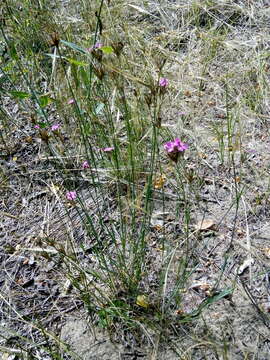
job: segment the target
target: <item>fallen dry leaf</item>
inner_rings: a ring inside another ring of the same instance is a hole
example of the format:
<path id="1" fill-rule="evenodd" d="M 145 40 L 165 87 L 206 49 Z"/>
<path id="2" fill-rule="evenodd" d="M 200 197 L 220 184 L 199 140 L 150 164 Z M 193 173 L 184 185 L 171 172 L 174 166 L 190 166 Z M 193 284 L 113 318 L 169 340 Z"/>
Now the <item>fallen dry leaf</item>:
<path id="1" fill-rule="evenodd" d="M 181 309 L 179 309 L 175 311 L 175 314 L 179 316 L 184 316 L 185 314 L 185 312 Z"/>
<path id="2" fill-rule="evenodd" d="M 187 91 L 184 91 L 184 95 L 187 97 L 191 97 L 192 95 L 192 94 L 189 90 L 185 90 Z"/>
<path id="3" fill-rule="evenodd" d="M 146 295 L 138 295 L 136 300 L 136 304 L 139 306 L 144 308 L 148 308 L 149 306 L 149 304 L 148 299 Z"/>
<path id="4" fill-rule="evenodd" d="M 162 226 L 158 224 L 156 224 L 155 226 L 154 224 L 154 229 L 159 232 L 163 230 L 163 226 Z"/>
<path id="5" fill-rule="evenodd" d="M 166 176 L 163 174 L 160 175 L 160 176 L 155 179 L 154 184 L 154 188 L 157 189 L 161 189 L 164 185 L 166 181 Z"/>
<path id="6" fill-rule="evenodd" d="M 270 248 L 262 248 L 262 251 L 266 257 L 270 258 Z"/>
<path id="7" fill-rule="evenodd" d="M 33 142 L 33 138 L 30 136 L 27 136 L 27 138 L 26 136 L 24 140 L 26 140 L 24 141 L 30 144 Z"/>
<path id="8" fill-rule="evenodd" d="M 249 258 L 247 259 L 243 262 L 241 266 L 240 265 L 237 271 L 238 276 L 239 275 L 243 274 L 245 270 L 249 267 L 254 264 L 254 260 L 253 258 Z"/>
<path id="9" fill-rule="evenodd" d="M 202 152 L 199 152 L 198 155 L 200 158 L 205 159 L 209 156 L 208 155 Z"/>
<path id="10" fill-rule="evenodd" d="M 47 131 L 43 129 L 42 128 L 39 132 L 39 136 L 44 142 L 48 143 L 49 139 L 49 135 Z"/>
<path id="11" fill-rule="evenodd" d="M 213 230 L 216 224 L 215 223 L 212 219 L 202 219 L 204 220 L 200 220 L 195 226 L 195 230 L 197 231 L 200 231 Z"/>
<path id="12" fill-rule="evenodd" d="M 192 285 L 191 285 L 189 289 L 200 291 L 206 292 L 207 291 L 211 288 L 210 284 L 206 283 L 196 283 Z"/>

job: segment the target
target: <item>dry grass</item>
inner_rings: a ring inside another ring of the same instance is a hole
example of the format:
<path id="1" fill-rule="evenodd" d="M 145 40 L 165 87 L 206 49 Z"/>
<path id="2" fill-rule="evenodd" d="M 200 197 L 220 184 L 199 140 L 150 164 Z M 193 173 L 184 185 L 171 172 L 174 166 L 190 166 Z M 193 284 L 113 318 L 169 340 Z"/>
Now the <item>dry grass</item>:
<path id="1" fill-rule="evenodd" d="M 2 21 L 3 55 L 0 63 L 1 119 L 1 261 L 1 352 L 19 357 L 58 359 L 76 357 L 72 350 L 64 351 L 60 345 L 59 334 L 68 314 L 77 314 L 88 319 L 94 328 L 105 328 L 112 340 L 130 348 L 131 355 L 142 349 L 146 358 L 175 359 L 267 359 L 269 351 L 269 183 L 269 18 L 270 14 L 268 1 L 112 1 L 104 2 L 100 18 L 94 15 L 100 3 L 80 1 L 78 5 L 59 1 L 52 10 L 45 0 L 35 4 L 25 0 L 21 9 L 16 0 L 7 0 L 0 9 L 6 20 Z M 178 137 L 189 143 L 189 148 L 176 165 L 170 161 L 163 148 L 164 143 Z M 92 55 L 65 42 L 55 47 L 48 44 L 57 33 L 64 40 L 77 45 L 83 50 L 98 41 L 109 48 Z M 66 200 L 66 191 L 76 190 L 79 197 L 74 203 Z M 165 92 L 156 85 L 160 77 L 168 78 L 169 85 Z M 114 153 L 104 153 L 98 149 L 110 146 L 115 148 Z M 62 124 L 59 131 L 53 133 L 49 128 L 56 123 Z M 90 169 L 81 169 L 84 160 L 89 161 Z M 76 99 L 74 104 L 66 104 L 70 98 Z"/>

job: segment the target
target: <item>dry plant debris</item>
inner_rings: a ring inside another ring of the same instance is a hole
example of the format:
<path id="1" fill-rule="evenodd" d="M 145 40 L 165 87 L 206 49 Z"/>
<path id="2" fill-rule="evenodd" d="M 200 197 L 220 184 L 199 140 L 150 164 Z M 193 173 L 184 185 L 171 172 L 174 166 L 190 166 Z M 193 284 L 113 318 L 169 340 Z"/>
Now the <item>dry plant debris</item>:
<path id="1" fill-rule="evenodd" d="M 269 167 L 269 1 L 194 0 L 171 2 L 106 0 L 101 9 L 99 1 L 73 3 L 69 1 L 26 1 L 6 0 L 0 6 L 0 117 L 1 265 L 0 288 L 0 348 L 2 358 L 71 359 L 94 356 L 130 358 L 183 359 L 267 359 L 269 355 L 269 242 L 270 238 Z M 113 352 L 108 339 L 117 344 L 115 354 L 107 354 L 93 334 L 87 336 L 92 342 L 80 349 L 80 336 L 65 333 L 65 326 L 75 332 L 77 321 L 85 334 L 92 328 Z M 60 343 L 60 334 L 71 346 Z M 94 344 L 98 349 L 96 354 L 91 354 Z M 74 316 L 71 325 L 68 316 Z"/>

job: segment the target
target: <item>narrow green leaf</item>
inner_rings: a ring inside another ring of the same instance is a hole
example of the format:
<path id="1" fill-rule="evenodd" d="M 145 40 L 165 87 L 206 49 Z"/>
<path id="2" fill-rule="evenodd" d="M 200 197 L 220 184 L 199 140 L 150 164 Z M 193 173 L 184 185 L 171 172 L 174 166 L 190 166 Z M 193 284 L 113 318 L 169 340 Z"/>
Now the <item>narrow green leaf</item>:
<path id="1" fill-rule="evenodd" d="M 89 84 L 89 76 L 87 72 L 85 71 L 83 67 L 80 67 L 79 69 L 79 73 L 81 78 L 86 86 L 90 85 Z"/>
<path id="2" fill-rule="evenodd" d="M 19 58 L 17 54 L 17 53 L 14 43 L 10 43 L 9 46 L 9 53 L 12 59 L 17 61 Z"/>
<path id="3" fill-rule="evenodd" d="M 45 107 L 52 102 L 53 102 L 53 99 L 51 98 L 47 95 L 43 95 L 39 97 L 39 102 L 41 107 Z"/>
<path id="4" fill-rule="evenodd" d="M 205 301 L 209 304 L 211 304 L 233 293 L 233 289 L 231 288 L 227 288 L 229 289 L 226 289 L 217 294 L 212 296 L 213 297 L 210 297 Z"/>
<path id="5" fill-rule="evenodd" d="M 66 41 L 62 40 L 60 40 L 60 42 L 74 50 L 77 51 L 82 52 L 80 53 L 88 54 L 88 51 L 85 49 L 71 42 Z"/>
<path id="6" fill-rule="evenodd" d="M 21 91 L 10 91 L 10 93 L 14 98 L 25 99 L 23 98 L 28 98 L 32 95 L 31 94 Z"/>
<path id="7" fill-rule="evenodd" d="M 1 75 L 0 78 L 0 85 L 1 87 L 3 83 L 4 84 L 6 80 L 7 82 L 8 78 L 6 75 Z"/>
<path id="8" fill-rule="evenodd" d="M 103 109 L 105 105 L 103 104 L 105 103 L 99 103 L 96 108 L 95 111 L 95 112 L 97 115 L 101 112 L 102 112 Z"/>
<path id="9" fill-rule="evenodd" d="M 38 125 L 41 126 L 39 127 L 43 129 L 47 127 L 48 124 L 44 122 L 38 122 Z"/>
<path id="10" fill-rule="evenodd" d="M 60 56 L 58 55 L 46 53 L 43 55 L 45 55 L 52 58 L 60 58 Z M 64 59 L 66 58 L 62 56 L 61 58 Z"/>
<path id="11" fill-rule="evenodd" d="M 233 288 L 230 288 L 226 289 L 205 299 L 194 312 L 194 315 L 197 315 L 201 313 L 202 309 L 211 304 L 218 301 L 223 298 L 224 298 L 233 293 Z"/>
<path id="12" fill-rule="evenodd" d="M 102 51 L 104 52 L 102 53 L 109 54 L 110 54 L 114 52 L 113 48 L 110 46 L 104 46 L 99 49 Z"/>
<path id="13" fill-rule="evenodd" d="M 89 64 L 76 60 L 71 58 L 67 58 L 68 62 L 75 65 L 80 66 L 86 66 Z"/>

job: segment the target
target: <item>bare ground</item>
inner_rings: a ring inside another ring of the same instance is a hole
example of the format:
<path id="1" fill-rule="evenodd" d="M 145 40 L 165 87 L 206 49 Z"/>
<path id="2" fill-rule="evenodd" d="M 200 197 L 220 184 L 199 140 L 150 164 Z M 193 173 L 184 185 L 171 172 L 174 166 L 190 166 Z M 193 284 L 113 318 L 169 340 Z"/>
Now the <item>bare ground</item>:
<path id="1" fill-rule="evenodd" d="M 86 238 L 72 207 L 68 209 L 77 225 L 70 225 L 68 216 L 64 217 L 66 206 L 64 195 L 66 188 L 53 162 L 46 159 L 44 143 L 40 140 L 29 118 L 22 115 L 16 104 L 3 97 L 2 105 L 12 116 L 15 125 L 10 127 L 7 138 L 8 144 L 2 144 L 1 167 L 2 176 L 1 191 L 1 326 L 3 333 L 2 346 L 8 349 L 3 354 L 23 343 L 18 333 L 34 342 L 28 347 L 38 359 L 43 357 L 39 350 L 35 352 L 36 344 L 46 345 L 46 336 L 29 324 L 33 319 L 72 344 L 74 352 L 86 359 L 130 358 L 191 359 L 269 359 L 269 313 L 270 309 L 269 276 L 270 239 L 269 202 L 269 117 L 268 90 L 269 72 L 268 57 L 263 58 L 263 70 L 259 69 L 261 59 L 268 50 L 269 6 L 261 1 L 257 13 L 240 22 L 222 41 L 221 46 L 207 67 L 207 72 L 203 72 L 200 62 L 206 41 L 212 44 L 213 38 L 204 38 L 204 28 L 199 35 L 191 29 L 182 51 L 170 50 L 176 61 L 167 68 L 172 91 L 168 94 L 168 105 L 164 112 L 163 124 L 188 139 L 190 150 L 186 154 L 186 162 L 192 178 L 188 185 L 192 230 L 189 238 L 192 273 L 183 291 L 182 307 L 177 314 L 173 306 L 170 315 L 174 330 L 160 339 L 149 329 L 145 329 L 144 344 L 134 336 L 118 333 L 110 338 L 118 344 L 118 350 L 113 349 L 106 336 L 96 327 L 97 339 L 86 330 L 86 324 L 77 318 L 88 319 L 89 315 L 63 275 L 62 261 L 49 241 L 62 245 L 68 252 L 66 236 L 72 237 L 75 244 L 83 243 L 88 252 L 77 249 L 82 266 L 98 266 L 90 249 L 96 245 L 95 239 Z M 149 241 L 147 258 L 152 270 L 143 285 L 144 291 L 154 295 L 160 260 L 160 245 L 164 235 L 159 226 L 165 229 L 166 240 L 175 252 L 166 291 L 168 297 L 182 256 L 183 214 L 176 207 L 178 200 L 169 166 L 165 165 L 167 180 L 164 191 L 167 195 L 167 217 L 158 217 L 162 211 L 158 193 Z M 225 164 L 220 164 L 220 152 L 215 125 L 225 126 L 225 91 L 223 78 L 230 75 L 229 92 L 232 112 L 236 119 L 234 142 L 236 149 L 225 149 Z M 193 312 L 209 295 L 209 291 L 215 291 L 218 296 L 226 288 L 234 288 L 233 295 L 221 299 L 205 309 L 200 317 L 187 324 L 181 324 L 181 313 Z M 94 188 L 82 175 L 76 189 L 87 199 L 91 216 L 95 217 L 96 199 L 87 195 Z M 263 86 L 259 107 L 253 109 L 247 100 L 254 86 Z M 106 203 L 112 218 L 117 217 L 112 195 L 109 191 Z M 213 222 L 204 231 L 198 230 L 196 226 L 200 220 Z M 177 25 L 173 31 L 165 31 L 165 36 L 177 38 Z M 236 186 L 243 194 L 236 210 Z M 237 166 L 234 170 L 228 158 L 233 152 Z M 111 251 L 109 243 L 105 251 Z"/>

